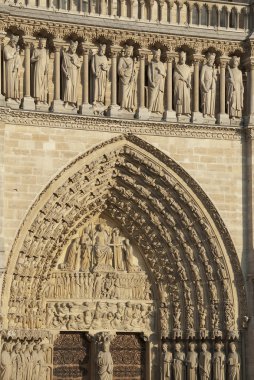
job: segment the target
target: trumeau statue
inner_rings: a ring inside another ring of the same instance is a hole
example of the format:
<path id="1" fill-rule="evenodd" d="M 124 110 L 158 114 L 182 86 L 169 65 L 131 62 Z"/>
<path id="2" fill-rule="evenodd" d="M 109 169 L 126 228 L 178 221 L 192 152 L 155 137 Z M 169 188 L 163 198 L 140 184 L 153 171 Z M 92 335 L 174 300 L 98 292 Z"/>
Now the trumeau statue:
<path id="1" fill-rule="evenodd" d="M 179 54 L 179 62 L 175 65 L 174 76 L 174 104 L 175 110 L 177 115 L 191 115 L 190 102 L 191 78 L 191 71 L 190 67 L 186 63 L 186 52 L 182 51 Z"/>
<path id="2" fill-rule="evenodd" d="M 135 111 L 136 105 L 136 72 L 135 65 L 134 61 L 132 57 L 133 53 L 133 47 L 126 45 L 124 51 L 123 56 L 119 60 L 118 66 L 119 84 L 119 91 L 120 109 L 124 109 L 131 112 Z"/>
<path id="3" fill-rule="evenodd" d="M 110 341 L 106 339 L 105 339 L 102 346 L 102 350 L 99 353 L 97 358 L 98 376 L 99 380 L 112 380 L 113 378 L 113 362 L 112 357 L 110 351 Z"/>
<path id="4" fill-rule="evenodd" d="M 203 116 L 208 117 L 215 118 L 215 109 L 216 93 L 217 71 L 214 64 L 215 60 L 215 53 L 208 53 L 207 58 L 207 63 L 203 65 L 201 72 L 201 76 L 200 78 L 201 84 L 202 106 Z"/>
<path id="5" fill-rule="evenodd" d="M 225 354 L 221 351 L 222 347 L 222 344 L 220 343 L 216 343 L 215 346 L 215 352 L 213 356 L 213 380 L 225 380 Z"/>
<path id="6" fill-rule="evenodd" d="M 198 355 L 195 351 L 195 345 L 194 343 L 190 343 L 189 346 L 189 350 L 187 354 L 186 360 L 187 368 L 187 376 L 188 380 L 197 380 L 197 376 L 198 360 Z"/>
<path id="7" fill-rule="evenodd" d="M 149 63 L 148 68 L 149 93 L 149 111 L 162 114 L 164 111 L 164 92 L 166 72 L 163 62 L 162 63 L 160 59 L 161 55 L 161 49 L 153 50 L 153 60 Z"/>
<path id="8" fill-rule="evenodd" d="M 71 41 L 68 50 L 63 52 L 62 68 L 63 74 L 63 100 L 66 108 L 70 107 L 74 110 L 76 108 L 77 98 L 77 88 L 79 75 L 79 71 L 81 64 L 79 57 L 76 53 L 78 42 Z"/>
<path id="9" fill-rule="evenodd" d="M 180 343 L 176 343 L 175 346 L 175 351 L 173 363 L 173 366 L 174 380 L 184 380 L 185 378 L 185 353 L 181 351 L 181 347 Z"/>
<path id="10" fill-rule="evenodd" d="M 242 73 L 240 69 L 238 68 L 240 63 L 240 58 L 236 56 L 233 56 L 227 70 L 227 96 L 228 110 L 229 116 L 233 119 L 242 117 L 243 101 L 244 90 Z"/>
<path id="11" fill-rule="evenodd" d="M 206 343 L 202 343 L 201 348 L 202 351 L 201 352 L 199 355 L 199 366 L 200 380 L 210 380 L 211 370 L 211 354 L 208 350 L 207 352 L 207 345 Z"/>
<path id="12" fill-rule="evenodd" d="M 30 62 L 34 64 L 34 72 L 33 91 L 33 95 L 37 104 L 42 103 L 47 105 L 48 85 L 48 75 L 49 55 L 46 49 L 46 39 L 40 38 L 38 44 L 38 48 L 34 49 Z"/>
<path id="13" fill-rule="evenodd" d="M 94 105 L 98 104 L 100 105 L 104 105 L 105 103 L 105 95 L 107 83 L 109 67 L 107 58 L 105 54 L 106 50 L 106 45 L 104 44 L 100 44 L 99 46 L 98 53 L 93 56 L 92 61 L 91 67 L 94 78 L 94 84 L 93 103 Z"/>
<path id="14" fill-rule="evenodd" d="M 13 100 L 19 103 L 20 101 L 20 93 L 19 89 L 20 71 L 21 63 L 19 50 L 21 50 L 17 44 L 20 36 L 11 35 L 9 43 L 5 46 L 3 52 L 5 64 L 5 93 L 7 100 Z"/>
<path id="15" fill-rule="evenodd" d="M 165 342 L 162 346 L 162 360 L 163 364 L 162 373 L 162 380 L 169 380 L 172 378 L 171 375 L 171 368 L 173 360 L 172 352 L 168 351 L 168 347 L 166 343 Z"/>
<path id="16" fill-rule="evenodd" d="M 228 355 L 227 361 L 228 367 L 228 380 L 240 380 L 240 361 L 238 353 L 236 351 L 236 346 L 234 342 L 231 342 L 229 346 L 231 351 Z"/>

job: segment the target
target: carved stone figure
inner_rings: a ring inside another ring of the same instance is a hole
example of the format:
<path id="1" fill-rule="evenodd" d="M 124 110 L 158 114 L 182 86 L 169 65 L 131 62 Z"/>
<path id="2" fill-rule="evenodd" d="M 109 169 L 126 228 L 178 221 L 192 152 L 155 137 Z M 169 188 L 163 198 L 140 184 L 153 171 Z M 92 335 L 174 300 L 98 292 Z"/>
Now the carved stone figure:
<path id="1" fill-rule="evenodd" d="M 119 92 L 120 108 L 125 109 L 131 112 L 135 111 L 136 105 L 136 72 L 135 65 L 134 61 L 132 57 L 133 53 L 133 47 L 126 45 L 125 47 L 124 54 L 119 60 L 118 66 L 119 84 Z"/>
<path id="2" fill-rule="evenodd" d="M 194 343 L 190 343 L 189 346 L 189 350 L 187 354 L 186 360 L 187 368 L 187 379 L 190 380 L 197 380 L 197 375 L 198 359 L 198 355 L 195 351 L 195 345 Z"/>
<path id="3" fill-rule="evenodd" d="M 174 380 L 184 380 L 185 378 L 185 353 L 182 352 L 180 343 L 176 343 L 175 346 L 175 351 L 173 363 L 173 366 Z"/>
<path id="4" fill-rule="evenodd" d="M 134 263 L 134 259 L 133 250 L 131 245 L 128 239 L 125 239 L 124 244 L 124 250 L 126 266 L 127 271 L 130 272 L 136 271 L 137 268 L 135 264 Z"/>
<path id="5" fill-rule="evenodd" d="M 81 249 L 81 270 L 84 271 L 88 271 L 90 267 L 92 258 L 91 254 L 92 252 L 92 239 L 91 239 L 89 227 L 86 227 L 83 231 L 80 241 Z"/>
<path id="6" fill-rule="evenodd" d="M 233 119 L 242 117 L 243 101 L 244 90 L 242 73 L 240 69 L 238 68 L 240 63 L 240 58 L 236 56 L 233 56 L 227 71 L 227 96 L 228 110 L 229 116 Z"/>
<path id="7" fill-rule="evenodd" d="M 191 115 L 190 102 L 191 78 L 191 71 L 190 67 L 186 63 L 186 54 L 183 50 L 179 54 L 179 62 L 175 65 L 174 76 L 174 105 L 177 115 Z"/>
<path id="8" fill-rule="evenodd" d="M 77 237 L 75 240 L 74 238 L 67 250 L 66 255 L 65 262 L 66 268 L 73 270 L 78 269 L 79 269 L 79 265 L 80 249 L 79 239 Z"/>
<path id="9" fill-rule="evenodd" d="M 103 347 L 102 351 L 99 352 L 97 360 L 98 372 L 99 380 L 112 380 L 113 378 L 113 362 L 111 354 L 109 350 L 110 348 L 110 341 L 106 340 L 103 343 Z"/>
<path id="10" fill-rule="evenodd" d="M 164 65 L 160 60 L 161 54 L 161 50 L 159 49 L 153 51 L 153 60 L 149 63 L 148 68 L 149 93 L 149 111 L 162 114 L 164 111 L 164 92 L 166 72 Z"/>
<path id="11" fill-rule="evenodd" d="M 213 356 L 213 380 L 225 380 L 225 356 L 223 352 L 221 351 L 222 347 L 222 344 L 220 343 L 216 343 L 215 346 L 215 352 Z"/>
<path id="12" fill-rule="evenodd" d="M 69 49 L 65 52 L 63 52 L 62 69 L 64 75 L 63 86 L 63 97 L 64 103 L 66 108 L 70 107 L 74 109 L 76 108 L 77 96 L 77 88 L 79 75 L 79 71 L 81 64 L 79 57 L 76 53 L 78 42 L 70 41 Z"/>
<path id="13" fill-rule="evenodd" d="M 202 343 L 201 348 L 202 351 L 201 352 L 199 355 L 199 366 L 200 380 L 210 380 L 211 370 L 211 354 L 208 350 L 207 352 L 207 345 L 206 343 Z"/>
<path id="14" fill-rule="evenodd" d="M 163 370 L 162 380 L 170 380 L 171 378 L 171 369 L 173 358 L 172 354 L 169 350 L 168 352 L 168 347 L 166 343 L 165 342 L 162 346 L 162 357 L 163 365 L 162 372 Z"/>
<path id="15" fill-rule="evenodd" d="M 113 240 L 114 250 L 114 268 L 119 271 L 123 271 L 125 269 L 124 264 L 123 256 L 122 243 L 122 237 L 120 236 L 120 232 L 118 228 L 114 228 L 113 233 L 113 237 L 112 235 Z"/>
<path id="16" fill-rule="evenodd" d="M 216 87 L 217 77 L 217 70 L 214 65 L 215 59 L 215 53 L 208 53 L 207 58 L 207 63 L 202 67 L 200 80 L 201 84 L 202 106 L 203 113 L 204 117 L 209 117 L 214 118 L 215 114 Z"/>
<path id="17" fill-rule="evenodd" d="M 105 104 L 105 95 L 107 83 L 108 73 L 109 69 L 108 62 L 107 58 L 105 54 L 106 50 L 106 45 L 104 44 L 100 44 L 99 46 L 98 53 L 93 56 L 92 61 L 91 67 L 94 78 L 94 86 L 93 103 L 94 105 L 99 104 Z"/>
<path id="18" fill-rule="evenodd" d="M 18 45 L 19 36 L 11 35 L 9 43 L 5 46 L 3 52 L 5 64 L 5 93 L 7 100 L 14 100 L 19 103 L 20 99 L 19 88 L 19 80 L 21 63 L 19 51 L 20 49 Z"/>
<path id="19" fill-rule="evenodd" d="M 11 350 L 10 343 L 6 342 L 3 345 L 1 356 L 1 374 L 0 378 L 3 380 L 11 380 L 12 376 L 12 363 L 10 351 Z"/>
<path id="20" fill-rule="evenodd" d="M 38 48 L 34 49 L 30 62 L 34 64 L 34 72 L 33 91 L 33 95 L 37 104 L 42 103 L 47 105 L 48 83 L 48 73 L 49 57 L 48 53 L 46 49 L 46 39 L 40 38 L 39 41 Z"/>
<path id="21" fill-rule="evenodd" d="M 107 229 L 103 228 L 102 224 L 98 224 L 96 227 L 96 231 L 94 237 L 95 244 L 94 248 L 95 254 L 95 264 L 98 266 L 111 266 L 112 268 L 112 263 L 113 253 L 110 246 L 109 247 L 110 241 L 110 236 L 106 230 Z"/>
<path id="22" fill-rule="evenodd" d="M 229 346 L 231 351 L 228 355 L 227 361 L 228 367 L 228 380 L 240 380 L 240 361 L 238 353 L 236 351 L 236 346 L 234 342 L 231 342 Z"/>

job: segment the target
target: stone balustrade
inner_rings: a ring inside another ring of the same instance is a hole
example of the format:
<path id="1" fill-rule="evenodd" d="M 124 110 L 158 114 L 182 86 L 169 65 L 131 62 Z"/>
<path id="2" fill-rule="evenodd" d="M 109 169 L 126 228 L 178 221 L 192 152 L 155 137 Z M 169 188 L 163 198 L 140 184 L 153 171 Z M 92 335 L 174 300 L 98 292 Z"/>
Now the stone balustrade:
<path id="1" fill-rule="evenodd" d="M 147 49 L 136 46 L 134 42 L 123 43 L 122 46 L 99 43 L 56 40 L 6 34 L 2 32 L 1 37 L 3 47 L 2 82 L 1 106 L 17 109 L 88 115 L 102 115 L 119 118 L 177 122 L 233 125 L 240 126 L 247 120 L 252 120 L 254 108 L 247 100 L 254 98 L 253 71 L 252 59 L 244 60 L 237 51 L 229 56 L 215 51 L 213 46 L 202 52 L 196 52 L 185 46 L 177 46 L 174 51 L 158 45 Z"/>
<path id="2" fill-rule="evenodd" d="M 144 22 L 161 23 L 186 26 L 191 27 L 226 29 L 242 31 L 246 31 L 249 29 L 250 7 L 246 2 L 211 1 L 201 2 L 190 1 L 156 0 L 111 0 L 107 2 L 104 0 L 7 0 L 1 0 L 0 3 L 23 8 L 31 8 L 64 13 L 77 14 L 85 16 L 99 16 L 105 18 L 120 18 L 132 20 L 138 20 Z"/>

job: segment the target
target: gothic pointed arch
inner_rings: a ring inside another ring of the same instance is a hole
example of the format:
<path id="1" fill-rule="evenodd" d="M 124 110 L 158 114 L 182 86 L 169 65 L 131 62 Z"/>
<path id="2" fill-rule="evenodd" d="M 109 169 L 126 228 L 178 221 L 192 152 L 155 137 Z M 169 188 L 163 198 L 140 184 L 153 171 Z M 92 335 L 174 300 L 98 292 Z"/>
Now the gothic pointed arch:
<path id="1" fill-rule="evenodd" d="M 55 177 L 39 196 L 25 217 L 14 243 L 9 258 L 2 294 L 3 310 L 9 310 L 3 317 L 3 328 L 8 329 L 71 330 L 80 329 L 76 319 L 82 314 L 74 309 L 82 305 L 82 313 L 89 302 L 79 289 L 79 296 L 74 297 L 71 291 L 63 296 L 55 285 L 56 277 L 66 278 L 68 269 L 72 270 L 72 276 L 78 289 L 84 272 L 75 256 L 85 234 L 92 229 L 96 235 L 103 224 L 110 233 L 119 230 L 121 236 L 126 254 L 129 246 L 133 249 L 136 264 L 129 270 L 125 263 L 124 272 L 133 279 L 144 273 L 142 293 L 137 298 L 142 301 L 143 322 L 141 330 L 147 334 L 155 332 L 165 338 L 225 338 L 234 339 L 239 335 L 246 312 L 246 298 L 240 265 L 230 236 L 219 214 L 205 193 L 183 168 L 163 153 L 134 135 L 122 135 L 101 144 L 78 157 Z M 115 279 L 116 263 L 105 259 L 111 250 L 101 249 L 95 261 L 87 263 L 87 278 L 99 276 L 97 268 L 102 262 Z M 104 295 L 108 300 L 116 299 L 116 304 L 127 304 L 131 298 L 116 292 L 110 294 L 104 289 Z M 69 308 L 67 320 L 50 307 L 57 302 Z M 82 329 L 93 329 L 94 310 L 90 321 L 83 321 Z M 92 255 L 102 243 L 92 242 Z M 114 325 L 116 330 L 129 330 L 120 323 Z M 99 304 L 100 295 L 90 302 Z M 110 315 L 110 323 L 118 317 L 114 315 Z M 79 302 L 72 304 L 72 298 L 79 298 Z M 107 245 L 117 246 L 110 240 Z M 133 321 L 130 329 L 136 329 Z M 49 292 L 50 285 L 54 291 Z"/>

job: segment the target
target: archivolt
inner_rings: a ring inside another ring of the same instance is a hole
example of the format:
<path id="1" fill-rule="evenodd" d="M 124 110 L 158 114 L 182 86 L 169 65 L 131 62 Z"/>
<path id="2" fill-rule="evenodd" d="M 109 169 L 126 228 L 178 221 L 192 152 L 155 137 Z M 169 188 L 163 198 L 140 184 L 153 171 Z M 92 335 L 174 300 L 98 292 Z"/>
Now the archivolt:
<path id="1" fill-rule="evenodd" d="M 204 337 L 224 334 L 231 337 L 236 335 L 241 327 L 242 319 L 246 312 L 246 301 L 241 271 L 236 253 L 229 235 L 218 213 L 208 198 L 196 182 L 175 162 L 158 150 L 136 137 L 129 135 L 115 138 L 95 148 L 80 156 L 59 174 L 40 195 L 28 213 L 21 227 L 10 254 L 4 286 L 2 299 L 6 310 L 21 302 L 26 305 L 24 312 L 29 314 L 29 308 L 36 299 L 39 304 L 42 287 L 50 273 L 54 268 L 63 249 L 81 226 L 92 217 L 104 212 L 120 224 L 142 251 L 147 266 L 152 273 L 158 290 L 157 295 L 162 310 L 166 307 L 170 322 L 168 330 L 163 332 L 164 336 L 176 332 L 180 335 L 184 330 L 189 337 L 195 335 L 195 331 L 201 331 Z M 4 327 L 8 328 L 8 315 L 4 315 Z M 21 291 L 17 292 L 18 282 L 23 284 Z"/>

